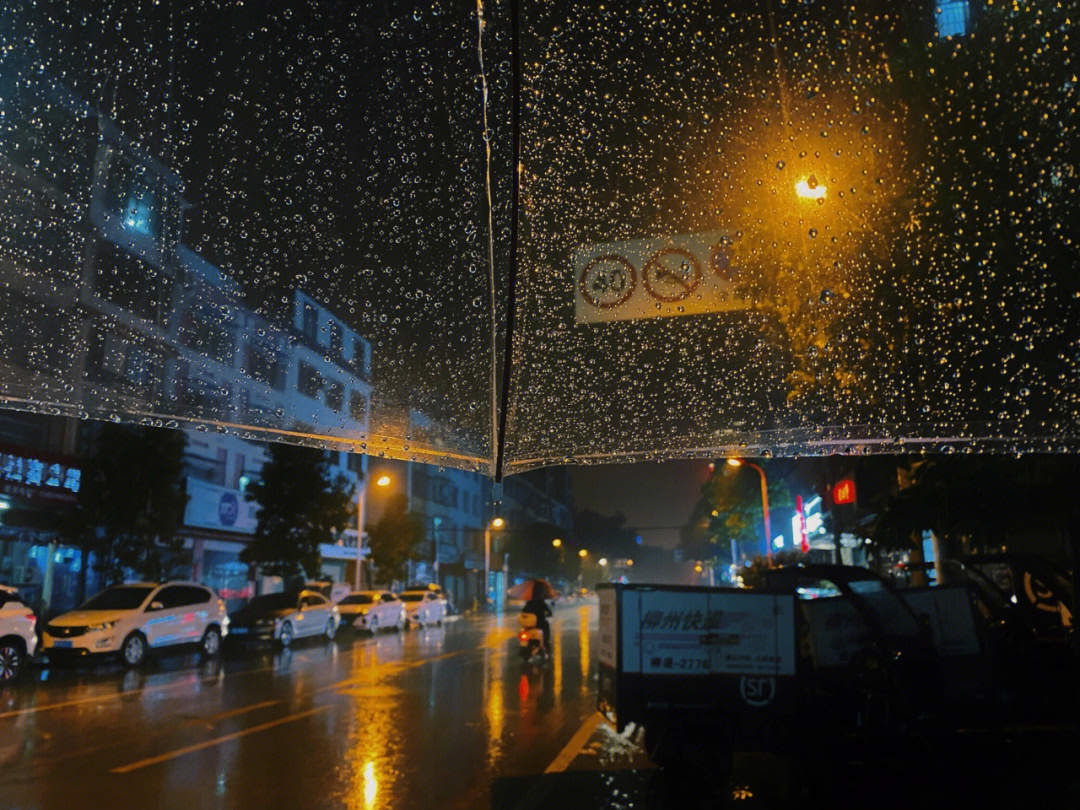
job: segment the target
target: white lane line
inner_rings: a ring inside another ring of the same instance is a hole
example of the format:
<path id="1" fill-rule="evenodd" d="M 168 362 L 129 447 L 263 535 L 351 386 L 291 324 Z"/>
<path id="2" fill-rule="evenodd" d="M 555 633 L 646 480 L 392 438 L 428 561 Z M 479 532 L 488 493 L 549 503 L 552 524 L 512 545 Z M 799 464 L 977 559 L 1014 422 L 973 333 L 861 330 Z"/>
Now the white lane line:
<path id="1" fill-rule="evenodd" d="M 565 771 L 566 769 L 582 750 L 598 726 L 601 719 L 599 712 L 594 712 L 578 730 L 558 755 L 543 772 L 547 773 L 555 773 Z"/>
<path id="2" fill-rule="evenodd" d="M 122 774 L 180 757 L 197 751 L 216 746 L 247 735 L 259 732 L 329 710 L 331 706 L 327 705 L 318 707 L 271 721 L 216 738 L 169 752 L 158 756 L 142 760 L 126 765 L 111 769 L 112 773 Z"/>
<path id="3" fill-rule="evenodd" d="M 0 713 L 0 719 L 19 716 L 92 703 L 99 703 L 122 698 L 194 685 L 196 681 L 186 680 L 179 680 L 173 682 L 117 692 L 108 692 L 87 697 L 74 699 L 51 704 L 32 706 Z M 251 674 L 258 674 L 279 670 L 278 665 L 271 664 L 267 666 L 224 672 L 210 677 L 198 679 L 197 683 L 202 686 L 219 684 L 222 679 Z M 293 662 L 296 671 L 306 671 L 311 667 L 296 667 L 296 663 L 319 663 L 306 655 L 296 655 Z M 375 642 L 367 641 L 352 646 L 369 646 Z M 184 671 L 178 671 L 181 675 Z"/>
<path id="4" fill-rule="evenodd" d="M 87 697 L 4 712 L 0 712 L 0 719 L 47 711 L 90 703 L 99 703 L 129 696 L 133 696 L 183 687 L 191 687 L 194 682 L 184 680 L 120 692 L 111 692 Z M 218 682 L 218 676 L 199 680 L 199 685 L 211 685 Z"/>

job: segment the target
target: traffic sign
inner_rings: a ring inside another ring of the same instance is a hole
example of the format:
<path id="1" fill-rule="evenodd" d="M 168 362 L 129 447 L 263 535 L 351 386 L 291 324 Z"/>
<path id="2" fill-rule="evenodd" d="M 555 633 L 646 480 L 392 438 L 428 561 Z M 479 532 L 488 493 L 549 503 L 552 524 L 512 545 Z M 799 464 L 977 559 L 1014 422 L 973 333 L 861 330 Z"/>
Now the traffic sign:
<path id="1" fill-rule="evenodd" d="M 750 303 L 737 295 L 736 288 L 738 265 L 735 259 L 733 239 L 725 232 L 715 231 L 693 234 L 661 236 L 582 245 L 573 254 L 575 311 L 575 321 L 580 324 L 620 320 L 676 316 L 750 309 Z"/>

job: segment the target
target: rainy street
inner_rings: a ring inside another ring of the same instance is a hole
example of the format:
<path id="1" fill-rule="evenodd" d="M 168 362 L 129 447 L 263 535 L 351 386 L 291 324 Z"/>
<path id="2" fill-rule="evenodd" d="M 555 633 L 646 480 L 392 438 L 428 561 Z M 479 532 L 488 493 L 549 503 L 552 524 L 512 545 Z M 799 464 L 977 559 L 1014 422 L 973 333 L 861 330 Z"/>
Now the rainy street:
<path id="1" fill-rule="evenodd" d="M 1010 807 L 1036 806 L 1077 787 L 1063 782 L 1076 729 L 1019 728 L 1007 735 L 965 737 L 947 756 L 949 773 L 929 778 L 932 761 L 918 762 L 922 783 L 880 794 L 887 773 L 902 781 L 910 760 L 878 761 L 871 770 L 847 761 L 838 784 L 825 773 L 810 774 L 788 759 L 767 754 L 738 754 L 731 778 L 678 782 L 650 764 L 633 729 L 618 735 L 596 713 L 596 605 L 558 607 L 552 619 L 554 655 L 550 666 L 524 665 L 517 655 L 515 614 L 464 617 L 440 627 L 369 635 L 344 632 L 330 644 L 320 639 L 285 650 L 230 646 L 218 661 L 201 661 L 193 652 L 157 657 L 142 669 L 123 669 L 116 663 L 34 670 L 34 676 L 0 692 L 0 806 L 14 810 L 70 809 L 118 806 L 141 808 L 257 808 L 299 806 L 318 808 L 481 808 L 520 810 L 542 807 L 687 808 L 739 805 L 791 807 L 836 794 L 874 796 L 881 806 L 911 807 L 916 798 L 973 800 L 983 788 L 991 805 L 1009 795 Z M 974 778 L 992 766 L 998 779 Z"/>
<path id="2" fill-rule="evenodd" d="M 554 655 L 550 667 L 524 666 L 517 655 L 515 614 L 467 618 L 438 627 L 369 636 L 344 632 L 333 642 L 298 643 L 293 650 L 229 648 L 219 662 L 201 662 L 195 654 L 163 656 L 139 670 L 123 670 L 116 662 L 39 671 L 0 694 L 0 807 L 9 808 L 139 807 L 230 808 L 305 807 L 331 808 L 416 807 L 443 808 L 487 806 L 492 779 L 534 774 L 571 764 L 563 753 L 584 725 L 595 723 L 595 651 L 589 631 L 595 624 L 595 605 L 560 608 L 553 617 Z"/>

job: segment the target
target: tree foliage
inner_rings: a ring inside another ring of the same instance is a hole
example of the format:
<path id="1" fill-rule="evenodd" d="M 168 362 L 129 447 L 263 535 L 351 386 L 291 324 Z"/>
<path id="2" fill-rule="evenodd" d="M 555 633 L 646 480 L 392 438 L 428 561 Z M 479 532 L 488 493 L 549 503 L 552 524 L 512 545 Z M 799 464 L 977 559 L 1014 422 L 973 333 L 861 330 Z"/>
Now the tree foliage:
<path id="1" fill-rule="evenodd" d="M 176 533 L 182 522 L 188 497 L 185 493 L 183 455 L 187 437 L 183 431 L 105 423 L 98 429 L 94 452 L 85 466 L 79 497 L 79 510 L 70 517 L 63 529 L 64 537 L 96 555 L 96 566 L 108 582 L 121 581 L 128 570 L 144 580 L 161 581 L 190 559 Z"/>
<path id="2" fill-rule="evenodd" d="M 763 506 L 761 499 L 760 480 L 756 471 L 724 465 L 718 466 L 703 487 L 703 500 L 709 526 L 703 532 L 708 544 L 697 550 L 697 558 L 712 560 L 727 559 L 730 554 L 733 540 L 740 555 L 751 556 L 761 552 L 772 538 L 764 538 Z M 772 532 L 774 536 L 784 532 L 786 528 L 776 516 L 788 516 L 793 512 L 795 499 L 784 475 L 775 468 L 771 476 L 769 467 L 763 459 L 761 465 L 766 472 Z"/>
<path id="3" fill-rule="evenodd" d="M 265 574 L 286 577 L 295 576 L 301 569 L 310 577 L 317 576 L 321 565 L 320 544 L 333 542 L 336 534 L 348 526 L 355 513 L 352 503 L 352 490 L 344 476 L 331 477 L 329 464 L 323 451 L 282 443 L 275 443 L 269 446 L 269 458 L 263 467 L 261 479 L 248 487 L 246 499 L 259 505 L 254 541 L 241 552 L 242 561 L 259 565 Z"/>
<path id="4" fill-rule="evenodd" d="M 424 536 L 424 526 L 421 518 L 408 510 L 408 497 L 401 493 L 395 493 L 388 500 L 385 510 L 378 521 L 367 529 L 371 550 L 371 560 L 381 581 L 388 582 L 406 577 L 406 562 L 421 553 Z"/>

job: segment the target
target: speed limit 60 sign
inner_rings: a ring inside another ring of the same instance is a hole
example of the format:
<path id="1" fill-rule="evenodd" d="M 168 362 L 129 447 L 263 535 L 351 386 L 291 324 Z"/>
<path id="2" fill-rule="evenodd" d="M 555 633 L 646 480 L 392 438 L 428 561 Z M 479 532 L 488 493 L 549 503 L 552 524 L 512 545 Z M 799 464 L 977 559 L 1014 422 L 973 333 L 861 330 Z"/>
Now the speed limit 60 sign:
<path id="1" fill-rule="evenodd" d="M 744 309 L 748 305 L 735 294 L 738 273 L 737 246 L 727 234 L 721 232 L 657 237 L 584 245 L 574 253 L 575 320 L 578 324 L 628 319 L 662 317 Z"/>

